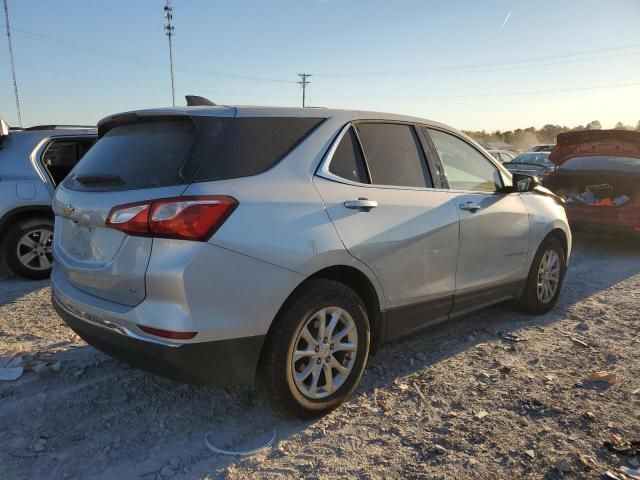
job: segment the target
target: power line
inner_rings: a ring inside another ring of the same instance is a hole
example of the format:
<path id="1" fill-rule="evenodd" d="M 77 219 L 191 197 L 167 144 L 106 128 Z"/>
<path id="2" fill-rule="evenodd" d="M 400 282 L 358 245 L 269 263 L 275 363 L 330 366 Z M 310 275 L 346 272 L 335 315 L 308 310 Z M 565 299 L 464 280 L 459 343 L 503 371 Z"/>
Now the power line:
<path id="1" fill-rule="evenodd" d="M 4 9 L 5 15 L 6 31 L 12 74 L 14 93 L 17 112 L 18 124 L 19 127 L 22 127 L 22 123 L 21 110 L 19 98 L 15 67 L 10 25 L 8 7 L 8 0 L 4 0 Z"/>
<path id="2" fill-rule="evenodd" d="M 80 49 L 104 56 L 113 57 L 130 60 L 136 62 L 141 62 L 160 66 L 165 64 L 142 58 L 96 48 L 56 38 L 29 31 L 18 28 L 11 27 L 12 32 L 28 36 L 48 42 L 53 43 L 72 48 Z"/>
<path id="3" fill-rule="evenodd" d="M 18 66 L 23 69 L 45 72 L 77 79 L 84 79 L 107 84 L 112 85 L 116 84 L 128 87 L 132 87 L 144 89 L 152 89 L 165 90 L 166 86 L 157 85 L 148 83 L 113 80 L 102 77 L 79 74 L 36 66 L 19 63 Z M 281 99 L 294 100 L 291 95 L 286 96 L 282 95 L 263 95 L 238 92 L 214 91 L 197 89 L 199 92 L 220 95 L 239 96 L 261 98 L 276 98 Z M 10 63 L 0 62 L 0 65 L 10 65 Z"/>
<path id="4" fill-rule="evenodd" d="M 102 49 L 99 49 L 81 44 L 75 43 L 17 28 L 12 27 L 11 31 L 29 36 L 43 41 L 57 44 L 61 46 L 80 49 L 100 55 L 124 59 L 140 63 L 145 63 L 163 67 L 164 63 L 154 61 L 144 58 L 132 56 Z M 226 72 L 208 70 L 196 67 L 174 65 L 174 70 L 191 71 L 216 76 L 227 77 L 242 80 L 261 82 L 267 82 L 293 84 L 297 82 L 293 80 L 281 79 L 232 73 Z"/>
<path id="5" fill-rule="evenodd" d="M 619 46 L 554 54 L 506 61 L 481 63 L 417 70 L 405 70 L 370 72 L 338 72 L 314 74 L 314 76 L 335 77 L 384 76 L 439 75 L 449 75 L 461 73 L 471 73 L 514 70 L 581 62 L 640 54 L 640 52 L 635 52 L 595 56 L 570 60 L 541 63 L 541 61 L 587 55 L 594 53 L 610 52 L 618 50 L 626 50 L 640 47 L 640 44 L 631 44 L 624 46 Z M 99 55 L 122 58 L 127 60 L 159 66 L 164 64 L 147 59 L 123 54 L 63 40 L 18 28 L 12 27 L 11 31 L 63 46 L 82 49 Z M 207 75 L 232 78 L 249 81 L 283 83 L 287 84 L 298 83 L 293 80 L 255 76 L 208 70 L 196 67 L 182 66 L 174 66 L 175 70 L 198 72 Z M 539 62 L 536 64 L 529 64 L 532 62 Z"/>
<path id="6" fill-rule="evenodd" d="M 298 74 L 298 75 L 301 79 L 302 80 L 298 82 L 302 87 L 302 107 L 305 108 L 306 106 L 306 88 L 310 83 L 311 82 L 307 79 L 311 77 L 311 74 L 306 73 Z"/>
<path id="7" fill-rule="evenodd" d="M 166 4 L 164 7 L 164 15 L 167 21 L 164 27 L 165 33 L 168 38 L 170 69 L 171 84 L 172 104 L 175 108 L 175 95 L 174 74 L 173 57 L 172 38 L 175 34 L 175 29 L 172 24 L 173 16 L 173 8 L 170 4 L 170 0 L 166 0 Z"/>
<path id="8" fill-rule="evenodd" d="M 628 83 L 626 84 L 615 84 L 563 89 L 538 90 L 530 91 L 474 94 L 431 96 L 381 97 L 321 97 L 326 99 L 349 100 L 414 100 L 447 99 L 478 98 L 487 97 L 521 96 L 557 93 L 566 93 L 593 90 L 604 89 L 624 88 L 631 87 L 640 87 L 640 83 Z"/>
<path id="9" fill-rule="evenodd" d="M 465 73 L 469 70 L 493 67 L 505 67 L 527 63 L 564 58 L 588 55 L 595 53 L 609 52 L 619 50 L 626 50 L 640 47 L 640 43 L 628 45 L 578 51 L 555 54 L 504 61 L 461 65 L 446 67 L 439 67 L 426 69 L 412 70 L 364 71 L 366 72 L 340 72 L 316 73 L 315 76 L 332 77 L 350 77 L 373 76 L 390 76 L 417 75 L 429 73 Z M 536 67 L 536 65 L 515 67 L 518 68 Z M 567 63 L 581 61 L 581 60 L 571 60 L 564 62 Z M 594 57 L 597 58 L 607 58 L 605 57 Z"/>

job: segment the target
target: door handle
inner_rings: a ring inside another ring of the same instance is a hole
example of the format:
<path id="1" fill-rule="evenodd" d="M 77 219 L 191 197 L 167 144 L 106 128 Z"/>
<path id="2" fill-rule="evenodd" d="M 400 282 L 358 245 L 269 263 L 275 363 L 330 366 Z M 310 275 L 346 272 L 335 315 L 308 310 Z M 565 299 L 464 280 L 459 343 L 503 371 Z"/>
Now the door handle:
<path id="1" fill-rule="evenodd" d="M 465 202 L 467 203 L 460 204 L 459 207 L 461 210 L 468 211 L 474 213 L 482 208 L 479 204 L 472 202 Z"/>
<path id="2" fill-rule="evenodd" d="M 348 200 L 344 202 L 344 207 L 351 209 L 356 209 L 367 212 L 371 209 L 377 207 L 378 205 L 377 201 L 367 199 L 362 197 L 355 200 Z"/>

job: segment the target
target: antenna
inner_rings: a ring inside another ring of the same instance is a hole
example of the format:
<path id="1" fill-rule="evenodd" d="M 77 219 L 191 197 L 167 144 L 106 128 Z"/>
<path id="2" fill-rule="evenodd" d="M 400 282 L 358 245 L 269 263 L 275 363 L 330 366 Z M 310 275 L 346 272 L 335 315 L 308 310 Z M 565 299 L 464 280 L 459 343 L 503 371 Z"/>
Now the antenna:
<path id="1" fill-rule="evenodd" d="M 311 82 L 307 79 L 311 77 L 311 74 L 303 73 L 302 74 L 298 74 L 298 75 L 301 79 L 302 80 L 298 82 L 302 87 L 302 107 L 305 108 L 306 106 L 306 88 L 310 83 Z"/>
<path id="2" fill-rule="evenodd" d="M 4 0 L 4 7 L 6 28 L 6 32 L 12 72 L 15 100 L 17 112 L 18 122 L 19 126 L 22 127 L 21 111 L 17 84 L 15 67 L 13 50 L 9 17 L 8 8 L 8 0 Z"/>
<path id="3" fill-rule="evenodd" d="M 174 75 L 173 61 L 172 42 L 172 37 L 175 35 L 174 30 L 175 30 L 172 24 L 173 16 L 173 8 L 170 3 L 170 0 L 166 0 L 166 3 L 164 7 L 164 15 L 166 19 L 166 23 L 164 27 L 165 32 L 168 38 L 169 51 L 171 84 L 172 104 L 175 108 L 175 98 Z"/>

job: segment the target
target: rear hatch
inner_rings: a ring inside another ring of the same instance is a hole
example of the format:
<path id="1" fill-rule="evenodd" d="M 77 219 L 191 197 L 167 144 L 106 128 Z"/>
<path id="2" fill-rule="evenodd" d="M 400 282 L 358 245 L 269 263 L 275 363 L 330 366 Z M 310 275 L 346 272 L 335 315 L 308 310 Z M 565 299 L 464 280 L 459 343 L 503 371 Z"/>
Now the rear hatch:
<path id="1" fill-rule="evenodd" d="M 555 173 L 548 181 L 548 186 L 559 195 L 565 198 L 567 209 L 573 216 L 580 215 L 580 220 L 588 221 L 608 221 L 635 224 L 640 216 L 638 209 L 640 202 L 640 132 L 614 130 L 570 132 L 558 135 L 558 144 L 549 157 L 557 166 Z"/>
<path id="2" fill-rule="evenodd" d="M 571 158 L 615 157 L 640 158 L 640 132 L 636 131 L 614 130 L 589 130 L 585 131 L 567 132 L 557 135 L 557 142 L 548 159 L 557 165 L 561 166 Z"/>
<path id="3" fill-rule="evenodd" d="M 104 225 L 113 208 L 125 204 L 180 196 L 204 161 L 211 148 L 222 135 L 235 113 L 235 109 L 219 107 L 219 117 L 185 115 L 179 111 L 124 114 L 107 118 L 99 124 L 99 140 L 82 159 L 56 191 L 53 207 L 56 218 L 54 238 L 54 251 L 63 276 L 79 290 L 107 300 L 130 306 L 138 305 L 145 297 L 145 274 L 152 250 L 152 238 L 130 235 Z"/>

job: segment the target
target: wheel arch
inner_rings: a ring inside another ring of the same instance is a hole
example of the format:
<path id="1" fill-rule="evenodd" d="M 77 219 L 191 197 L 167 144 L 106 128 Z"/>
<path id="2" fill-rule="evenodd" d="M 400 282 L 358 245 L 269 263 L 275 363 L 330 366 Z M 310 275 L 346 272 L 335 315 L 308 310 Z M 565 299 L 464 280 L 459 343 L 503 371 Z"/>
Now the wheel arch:
<path id="1" fill-rule="evenodd" d="M 27 206 L 17 207 L 4 214 L 0 219 L 0 239 L 12 225 L 20 221 L 35 218 L 43 217 L 52 220 L 54 219 L 54 214 L 50 205 L 29 205 Z"/>
<path id="2" fill-rule="evenodd" d="M 351 265 L 333 265 L 335 266 L 326 267 L 306 277 L 288 296 L 279 309 L 266 335 L 268 336 L 271 332 L 275 323 L 280 316 L 282 311 L 286 309 L 289 304 L 310 281 L 321 278 L 341 283 L 355 291 L 362 300 L 366 309 L 372 335 L 370 353 L 376 353 L 380 346 L 384 337 L 382 316 L 385 314 L 381 309 L 381 304 L 378 292 L 373 282 L 366 273 Z"/>
<path id="3" fill-rule="evenodd" d="M 564 252 L 565 252 L 565 262 L 568 267 L 569 261 L 569 257 L 571 249 L 571 237 L 563 227 L 557 225 L 551 228 L 548 233 L 545 234 L 530 252 L 530 256 L 528 263 L 527 272 L 530 272 L 536 255 L 541 245 L 549 238 L 556 238 L 560 242 Z"/>
<path id="4" fill-rule="evenodd" d="M 565 257 L 569 255 L 569 240 L 565 231 L 561 228 L 555 228 L 548 233 L 543 240 L 543 242 L 547 238 L 552 237 L 556 238 L 561 244 L 565 253 Z"/>

